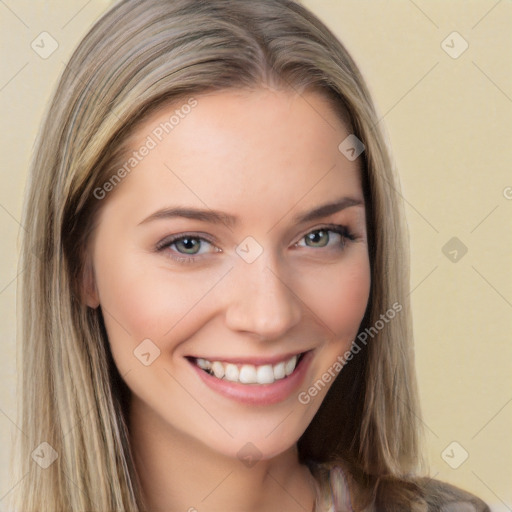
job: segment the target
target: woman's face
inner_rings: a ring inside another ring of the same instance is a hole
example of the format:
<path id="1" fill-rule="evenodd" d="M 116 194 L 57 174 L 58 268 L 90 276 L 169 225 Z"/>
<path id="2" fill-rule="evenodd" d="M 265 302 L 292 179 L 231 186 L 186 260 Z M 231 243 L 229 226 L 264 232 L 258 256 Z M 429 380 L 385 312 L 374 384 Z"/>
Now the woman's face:
<path id="1" fill-rule="evenodd" d="M 175 436 L 203 444 L 229 457 L 248 455 L 270 458 L 293 446 L 311 421 L 333 380 L 338 356 L 349 350 L 364 314 L 369 297 L 370 277 L 364 202 L 358 159 L 348 159 L 337 147 L 350 135 L 324 97 L 312 92 L 301 94 L 262 88 L 254 91 L 225 91 L 208 94 L 160 108 L 135 131 L 124 171 L 112 170 L 117 177 L 95 194 L 104 201 L 90 248 L 95 287 L 89 287 L 88 305 L 101 307 L 114 360 L 132 394 L 132 408 L 147 426 L 165 437 Z M 317 393 L 307 391 L 316 384 Z"/>

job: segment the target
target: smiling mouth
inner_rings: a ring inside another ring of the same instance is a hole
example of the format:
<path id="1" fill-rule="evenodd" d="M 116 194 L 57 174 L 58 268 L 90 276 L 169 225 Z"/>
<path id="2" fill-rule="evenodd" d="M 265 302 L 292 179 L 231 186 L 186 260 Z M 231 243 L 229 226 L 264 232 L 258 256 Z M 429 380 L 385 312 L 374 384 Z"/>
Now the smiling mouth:
<path id="1" fill-rule="evenodd" d="M 270 384 L 285 379 L 295 371 L 306 353 L 306 352 L 294 355 L 286 360 L 273 364 L 254 365 L 250 364 L 237 364 L 220 361 L 212 361 L 202 358 L 198 358 L 192 357 L 188 359 L 194 364 L 206 373 L 220 380 L 250 385 L 257 385 Z"/>

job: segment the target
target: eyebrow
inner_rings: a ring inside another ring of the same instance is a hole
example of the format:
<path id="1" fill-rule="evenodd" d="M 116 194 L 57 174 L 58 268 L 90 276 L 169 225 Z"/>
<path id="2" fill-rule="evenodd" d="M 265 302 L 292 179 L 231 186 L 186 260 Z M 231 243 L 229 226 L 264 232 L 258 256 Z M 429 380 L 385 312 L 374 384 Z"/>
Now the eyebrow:
<path id="1" fill-rule="evenodd" d="M 192 219 L 215 224 L 224 224 L 230 227 L 236 226 L 239 220 L 236 216 L 224 212 L 208 209 L 199 209 L 188 207 L 169 207 L 157 211 L 150 215 L 139 223 L 139 225 L 158 219 L 183 218 Z M 353 206 L 363 206 L 365 201 L 352 197 L 343 197 L 338 200 L 319 206 L 307 212 L 296 215 L 293 219 L 293 223 L 298 224 L 312 221 L 323 218 Z"/>

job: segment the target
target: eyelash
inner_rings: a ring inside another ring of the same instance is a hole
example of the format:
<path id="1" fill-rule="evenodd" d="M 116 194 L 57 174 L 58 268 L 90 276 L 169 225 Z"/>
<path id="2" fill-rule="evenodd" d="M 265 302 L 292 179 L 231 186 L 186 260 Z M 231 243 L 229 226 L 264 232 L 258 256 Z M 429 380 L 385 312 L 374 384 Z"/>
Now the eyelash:
<path id="1" fill-rule="evenodd" d="M 308 232 L 299 240 L 301 240 L 310 234 L 324 231 L 329 232 L 334 232 L 342 237 L 342 241 L 339 245 L 338 249 L 343 250 L 347 244 L 357 239 L 345 225 L 326 225 Z M 172 245 L 183 240 L 188 239 L 199 240 L 213 245 L 213 241 L 201 236 L 185 233 L 177 236 L 173 236 L 166 238 L 157 244 L 156 249 L 157 252 L 161 252 L 168 248 Z M 170 254 L 171 258 L 179 263 L 194 263 L 202 257 L 198 256 L 189 256 L 182 253 L 177 253 L 182 256 L 176 256 Z M 317 249 L 327 249 L 328 246 L 324 247 L 320 247 Z M 315 247 L 310 247 L 308 248 L 315 249 Z"/>

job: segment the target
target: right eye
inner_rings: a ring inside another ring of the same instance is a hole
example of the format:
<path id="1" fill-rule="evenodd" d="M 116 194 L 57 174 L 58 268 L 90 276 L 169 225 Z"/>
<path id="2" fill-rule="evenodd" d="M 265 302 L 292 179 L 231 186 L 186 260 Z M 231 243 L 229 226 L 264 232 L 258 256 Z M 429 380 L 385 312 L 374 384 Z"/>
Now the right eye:
<path id="1" fill-rule="evenodd" d="M 201 252 L 201 249 L 207 244 L 213 247 L 212 242 L 203 237 L 191 234 L 184 234 L 182 235 L 174 235 L 165 239 L 158 243 L 157 248 L 156 246 L 157 251 L 165 251 L 170 253 L 169 256 L 179 262 L 193 262 L 197 260 L 194 256 L 210 252 L 220 252 L 220 250 L 216 248 L 212 251 L 205 250 Z M 179 255 L 183 255 L 185 257 L 180 257 Z M 177 255 L 171 254 L 173 253 L 177 253 Z"/>

